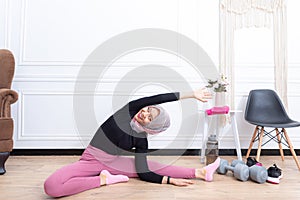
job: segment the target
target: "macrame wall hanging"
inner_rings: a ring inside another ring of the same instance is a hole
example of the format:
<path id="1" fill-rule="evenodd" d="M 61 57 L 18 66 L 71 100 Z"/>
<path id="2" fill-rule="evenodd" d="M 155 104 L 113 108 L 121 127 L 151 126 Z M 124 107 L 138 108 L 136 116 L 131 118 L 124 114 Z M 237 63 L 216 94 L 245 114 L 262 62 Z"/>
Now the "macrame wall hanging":
<path id="1" fill-rule="evenodd" d="M 255 27 L 260 28 L 265 27 L 270 29 L 273 25 L 274 37 L 274 65 L 275 89 L 287 108 L 287 62 L 286 19 L 286 0 L 220 0 L 220 72 L 226 75 L 230 84 L 229 99 L 230 105 L 233 109 L 235 107 L 234 102 L 235 87 L 234 84 L 235 80 L 234 67 L 234 31 L 243 28 Z"/>

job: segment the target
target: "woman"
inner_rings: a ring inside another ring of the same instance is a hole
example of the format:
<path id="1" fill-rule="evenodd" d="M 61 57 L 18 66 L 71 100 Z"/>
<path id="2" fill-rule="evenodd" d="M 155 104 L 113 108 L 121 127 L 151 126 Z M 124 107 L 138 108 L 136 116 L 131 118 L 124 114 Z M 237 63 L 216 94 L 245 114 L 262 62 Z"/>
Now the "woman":
<path id="1" fill-rule="evenodd" d="M 127 104 L 106 120 L 99 128 L 88 146 L 82 155 L 79 161 L 64 167 L 58 170 L 47 179 L 44 184 L 45 191 L 49 196 L 58 197 L 75 194 L 90 189 L 106 185 L 122 182 L 127 182 L 130 177 L 138 177 L 144 181 L 163 184 L 172 184 L 178 186 L 186 186 L 194 183 L 189 179 L 198 178 L 207 181 L 212 181 L 214 172 L 218 168 L 220 160 L 219 158 L 213 163 L 203 168 L 198 169 L 164 165 L 157 162 L 147 161 L 148 142 L 147 137 L 148 134 L 157 134 L 167 129 L 170 125 L 170 119 L 168 113 L 161 107 L 156 104 L 159 104 L 189 98 L 194 98 L 203 102 L 207 102 L 207 100 L 211 98 L 211 94 L 203 88 L 187 94 L 169 93 L 146 97 L 132 101 Z M 124 150 L 127 151 L 134 149 L 134 158 L 120 156 Z"/>

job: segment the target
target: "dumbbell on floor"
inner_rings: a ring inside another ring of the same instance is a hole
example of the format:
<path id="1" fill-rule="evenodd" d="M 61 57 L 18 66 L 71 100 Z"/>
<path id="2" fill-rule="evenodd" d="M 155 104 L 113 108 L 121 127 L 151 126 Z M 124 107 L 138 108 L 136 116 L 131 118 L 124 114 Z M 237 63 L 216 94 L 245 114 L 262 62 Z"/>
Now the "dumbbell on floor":
<path id="1" fill-rule="evenodd" d="M 250 175 L 250 179 L 258 183 L 265 183 L 268 177 L 267 169 L 265 167 L 256 165 L 252 165 L 254 166 L 249 167 Z"/>
<path id="2" fill-rule="evenodd" d="M 217 170 L 218 173 L 222 174 L 226 174 L 228 170 L 232 171 L 235 178 L 242 181 L 247 181 L 249 177 L 249 169 L 247 165 L 245 165 L 241 160 L 241 162 L 237 160 L 233 161 L 231 167 L 229 164 L 227 160 L 221 159 L 220 161 L 220 165 L 218 169 Z"/>
<path id="3" fill-rule="evenodd" d="M 249 168 L 249 176 L 252 181 L 259 183 L 265 183 L 268 177 L 267 169 L 265 167 L 258 165 L 254 165 L 250 167 Z M 239 160 L 234 160 L 232 163 L 233 167 L 237 163 L 246 164 L 243 161 Z"/>

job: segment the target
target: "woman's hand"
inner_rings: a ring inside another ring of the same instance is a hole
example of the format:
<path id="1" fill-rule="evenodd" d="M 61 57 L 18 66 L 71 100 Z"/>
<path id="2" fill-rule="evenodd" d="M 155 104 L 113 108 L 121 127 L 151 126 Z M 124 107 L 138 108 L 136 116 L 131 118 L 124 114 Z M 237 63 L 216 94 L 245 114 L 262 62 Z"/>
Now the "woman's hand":
<path id="1" fill-rule="evenodd" d="M 195 98 L 203 102 L 207 102 L 209 100 L 207 99 L 212 99 L 212 94 L 209 92 L 208 91 L 206 88 L 202 88 L 194 91 L 194 98 Z"/>
<path id="2" fill-rule="evenodd" d="M 186 179 L 172 178 L 170 178 L 170 184 L 172 184 L 176 186 L 187 186 L 193 184 L 194 182 L 190 180 Z"/>
<path id="3" fill-rule="evenodd" d="M 207 102 L 209 100 L 207 99 L 212 99 L 212 94 L 205 88 L 200 88 L 202 89 L 198 89 L 192 92 L 182 93 L 181 91 L 180 95 L 180 99 L 194 98 L 203 102 Z"/>

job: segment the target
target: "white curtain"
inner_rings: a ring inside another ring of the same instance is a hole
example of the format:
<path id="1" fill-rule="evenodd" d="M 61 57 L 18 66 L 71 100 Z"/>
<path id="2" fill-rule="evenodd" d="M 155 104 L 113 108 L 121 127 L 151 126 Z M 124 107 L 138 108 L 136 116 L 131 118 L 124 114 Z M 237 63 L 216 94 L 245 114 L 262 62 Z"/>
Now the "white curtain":
<path id="1" fill-rule="evenodd" d="M 275 89 L 281 98 L 287 108 L 287 62 L 286 19 L 286 0 L 220 0 L 220 72 L 225 74 L 228 78 L 230 85 L 228 100 L 233 109 L 235 106 L 234 99 L 235 89 L 234 82 L 235 84 L 234 53 L 234 31 L 242 28 L 255 27 L 259 28 L 264 27 L 271 28 L 273 25 L 274 35 L 274 77 Z"/>

